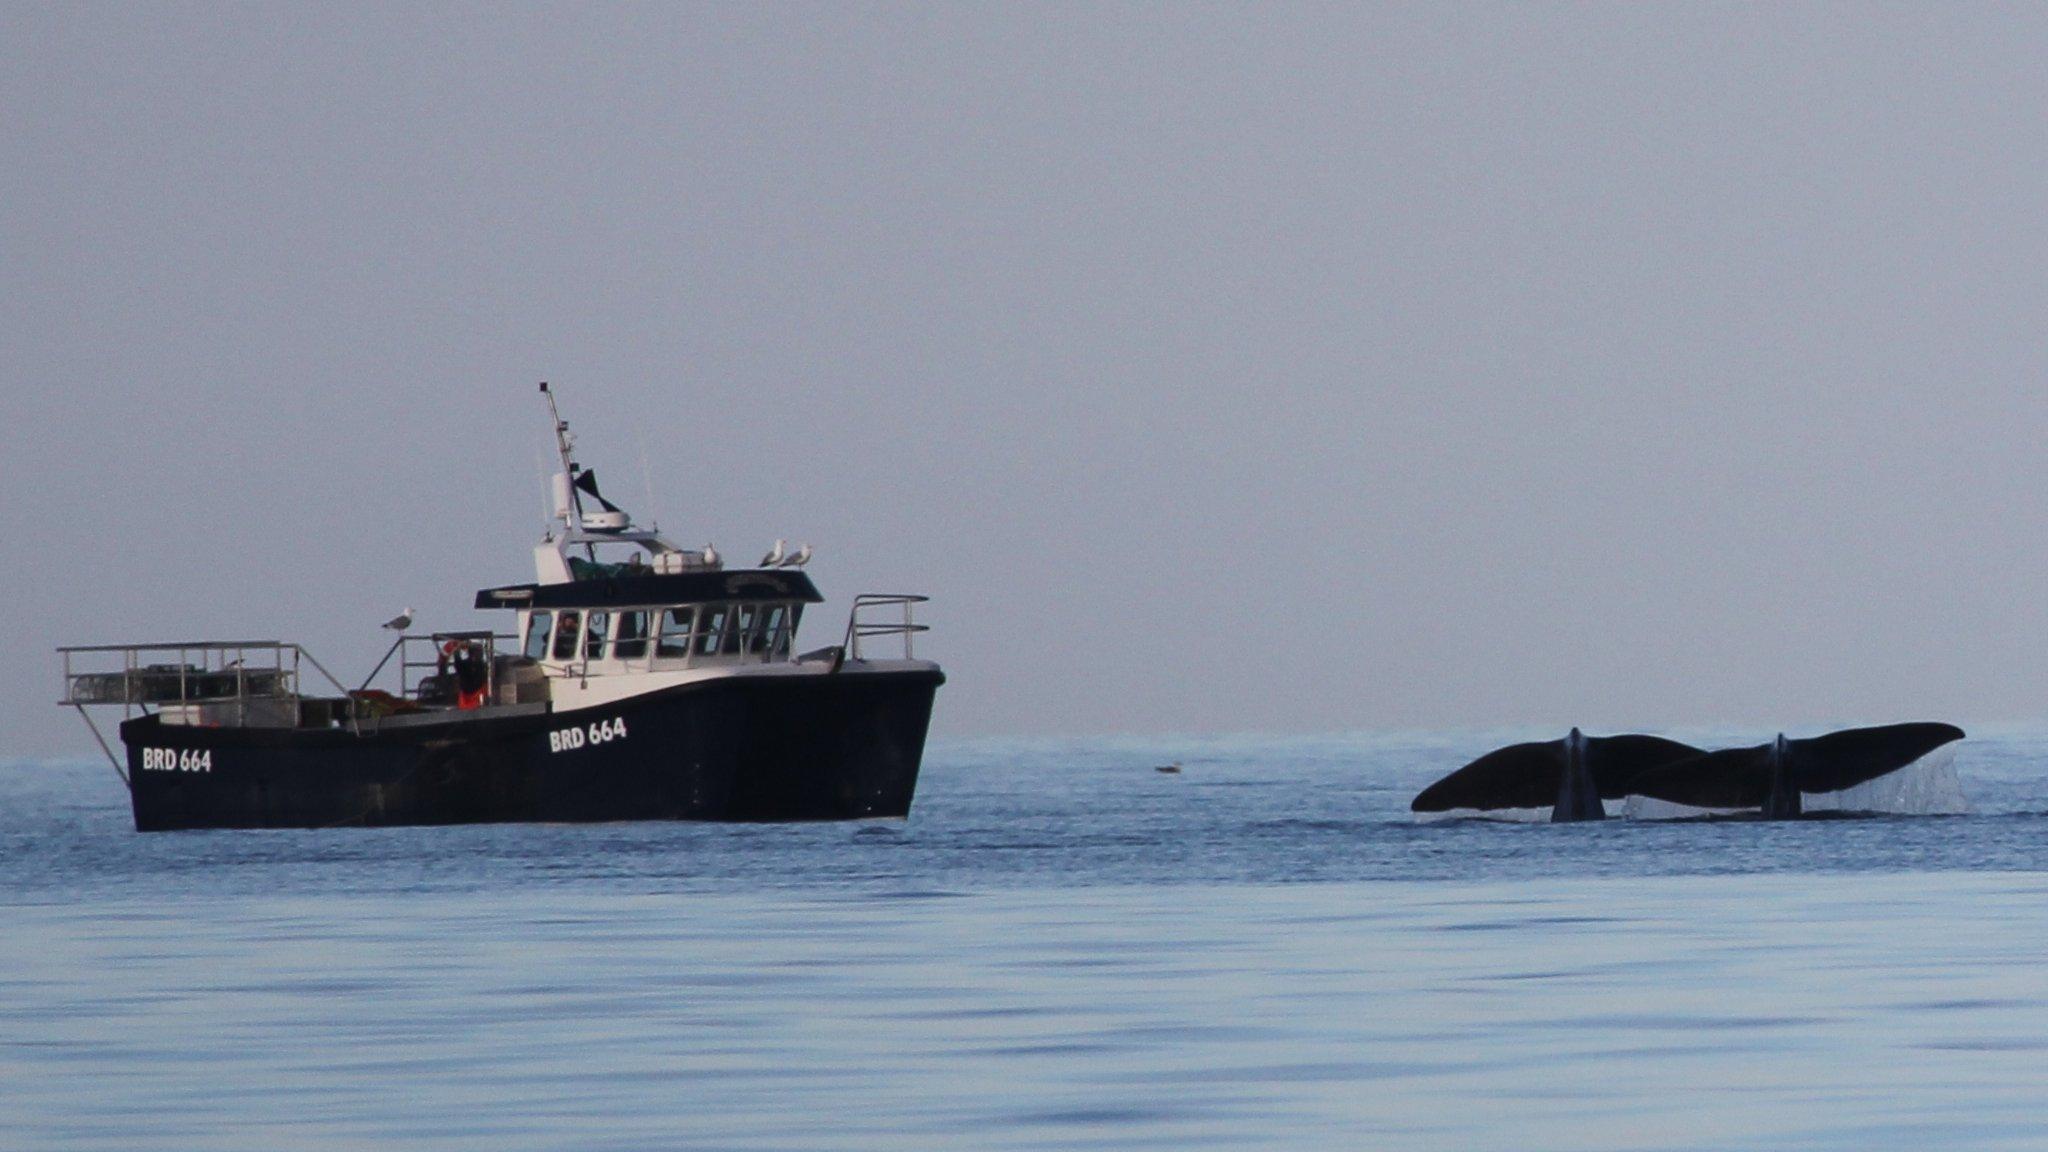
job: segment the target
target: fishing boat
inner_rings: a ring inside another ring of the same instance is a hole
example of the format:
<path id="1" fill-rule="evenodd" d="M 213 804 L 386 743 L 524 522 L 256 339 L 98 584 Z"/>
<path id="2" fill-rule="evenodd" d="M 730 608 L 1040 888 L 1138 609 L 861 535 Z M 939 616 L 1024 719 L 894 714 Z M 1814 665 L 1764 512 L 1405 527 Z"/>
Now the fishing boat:
<path id="1" fill-rule="evenodd" d="M 812 552 L 778 542 L 755 568 L 728 568 L 714 547 L 682 548 L 602 495 L 595 472 L 581 466 L 552 389 L 541 384 L 561 469 L 552 478 L 552 520 L 534 552 L 536 580 L 478 590 L 473 607 L 507 614 L 511 631 L 410 632 L 410 609 L 386 625 L 396 633 L 384 658 L 359 687 L 349 689 L 299 643 L 220 640 L 63 647 L 64 704 L 76 708 L 128 789 L 137 830 L 344 827 L 491 822 L 656 820 L 783 821 L 906 817 L 912 802 L 941 667 L 915 655 L 917 594 L 856 595 L 837 643 L 799 652 L 799 623 L 823 598 L 803 569 Z M 92 715 L 118 707 L 118 756 Z M 390 668 L 390 687 L 371 686 Z"/>

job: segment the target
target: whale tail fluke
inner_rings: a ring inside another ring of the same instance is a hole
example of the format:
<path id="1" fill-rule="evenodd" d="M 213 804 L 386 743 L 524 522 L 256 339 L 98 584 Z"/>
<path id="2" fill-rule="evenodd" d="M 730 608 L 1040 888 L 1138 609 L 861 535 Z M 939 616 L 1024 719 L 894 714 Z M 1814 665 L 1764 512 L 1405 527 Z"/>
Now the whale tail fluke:
<path id="1" fill-rule="evenodd" d="M 1632 734 L 1604 737 L 1583 737 L 1575 729 L 1572 736 L 1560 740 L 1510 745 L 1485 754 L 1427 787 L 1411 801 L 1411 810 L 1418 813 L 1552 807 L 1554 821 L 1599 818 L 1599 799 L 1619 799 L 1629 793 L 1628 784 L 1641 773 L 1670 762 L 1700 756 L 1698 748 L 1654 736 Z M 1579 749 L 1574 771 L 1573 745 Z"/>
<path id="2" fill-rule="evenodd" d="M 1639 775 L 1626 787 L 1629 793 L 1695 808 L 1732 810 L 1763 807 L 1771 794 L 1771 745 L 1720 750 L 1677 761 Z"/>
<path id="3" fill-rule="evenodd" d="M 1644 773 L 1668 764 L 1702 755 L 1701 749 L 1662 737 L 1638 734 L 1615 735 L 1589 739 L 1589 762 L 1600 796 L 1605 799 L 1622 799 L 1629 793 L 1631 782 Z"/>
<path id="4" fill-rule="evenodd" d="M 1802 791 L 1812 793 L 1840 791 L 1904 768 L 1944 745 L 1965 738 L 1961 728 L 1945 723 L 1918 722 L 1837 731 L 1804 741 L 1794 741 L 1795 776 Z"/>
<path id="5" fill-rule="evenodd" d="M 1420 813 L 1472 809 L 1536 808 L 1552 804 L 1556 798 L 1563 767 L 1563 741 L 1520 743 L 1490 751 L 1424 789 L 1411 803 L 1411 810 Z"/>
<path id="6" fill-rule="evenodd" d="M 1681 760 L 1638 776 L 1626 788 L 1632 794 L 1702 809 L 1761 809 L 1766 816 L 1799 815 L 1798 794 L 1837 792 L 1905 768 L 1939 747 L 1965 737 L 1962 729 L 1944 723 L 1910 723 L 1836 731 L 1819 737 L 1777 741 L 1771 744 L 1712 752 Z"/>

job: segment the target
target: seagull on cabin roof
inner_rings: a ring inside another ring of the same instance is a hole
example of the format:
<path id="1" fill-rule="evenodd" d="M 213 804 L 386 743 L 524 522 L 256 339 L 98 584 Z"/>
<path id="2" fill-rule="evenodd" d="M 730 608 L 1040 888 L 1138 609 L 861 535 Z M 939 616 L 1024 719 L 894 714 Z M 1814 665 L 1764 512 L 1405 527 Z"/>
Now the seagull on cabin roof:
<path id="1" fill-rule="evenodd" d="M 412 607 L 407 607 L 402 613 L 381 625 L 384 630 L 402 631 L 411 626 L 413 619 L 413 611 Z"/>
<path id="2" fill-rule="evenodd" d="M 777 567 L 801 567 L 808 563 L 812 555 L 812 550 L 810 544 L 804 544 L 797 551 L 778 562 Z"/>
<path id="3" fill-rule="evenodd" d="M 786 540 L 782 538 L 777 538 L 773 547 L 759 562 L 758 567 L 765 568 L 771 568 L 780 564 L 786 556 Z"/>

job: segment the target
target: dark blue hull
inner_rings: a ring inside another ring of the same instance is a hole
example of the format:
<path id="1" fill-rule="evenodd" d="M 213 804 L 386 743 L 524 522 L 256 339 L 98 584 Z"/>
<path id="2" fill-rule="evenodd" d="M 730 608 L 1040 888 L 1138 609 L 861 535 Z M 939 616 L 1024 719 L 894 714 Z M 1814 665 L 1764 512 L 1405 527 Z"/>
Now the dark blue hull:
<path id="1" fill-rule="evenodd" d="M 151 715 L 123 723 L 136 827 L 142 831 L 202 828 L 287 828 L 512 822 L 651 820 L 794 821 L 906 816 L 911 805 L 935 692 L 945 677 L 934 669 L 815 676 L 737 677 L 694 683 L 575 712 L 516 715 L 454 714 L 447 722 L 391 726 L 376 730 L 208 727 L 168 724 Z"/>

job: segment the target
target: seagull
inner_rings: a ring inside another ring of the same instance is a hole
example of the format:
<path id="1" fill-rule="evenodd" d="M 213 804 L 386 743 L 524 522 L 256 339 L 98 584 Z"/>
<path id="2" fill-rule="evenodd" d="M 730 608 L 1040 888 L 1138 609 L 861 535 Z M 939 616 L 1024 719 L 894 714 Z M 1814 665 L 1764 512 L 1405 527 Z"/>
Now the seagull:
<path id="1" fill-rule="evenodd" d="M 804 544 L 796 552 L 781 560 L 776 567 L 801 567 L 807 564 L 812 555 L 812 550 L 810 544 Z"/>
<path id="2" fill-rule="evenodd" d="M 402 613 L 381 625 L 383 629 L 402 632 L 411 625 L 413 618 L 413 611 L 412 607 L 407 607 Z"/>
<path id="3" fill-rule="evenodd" d="M 707 543 L 702 550 L 701 554 L 703 563 L 706 567 L 717 568 L 720 562 L 720 556 L 713 545 Z"/>
<path id="4" fill-rule="evenodd" d="M 760 561 L 758 567 L 769 568 L 777 566 L 784 560 L 786 553 L 786 540 L 779 538 L 775 542 L 773 548 Z"/>

